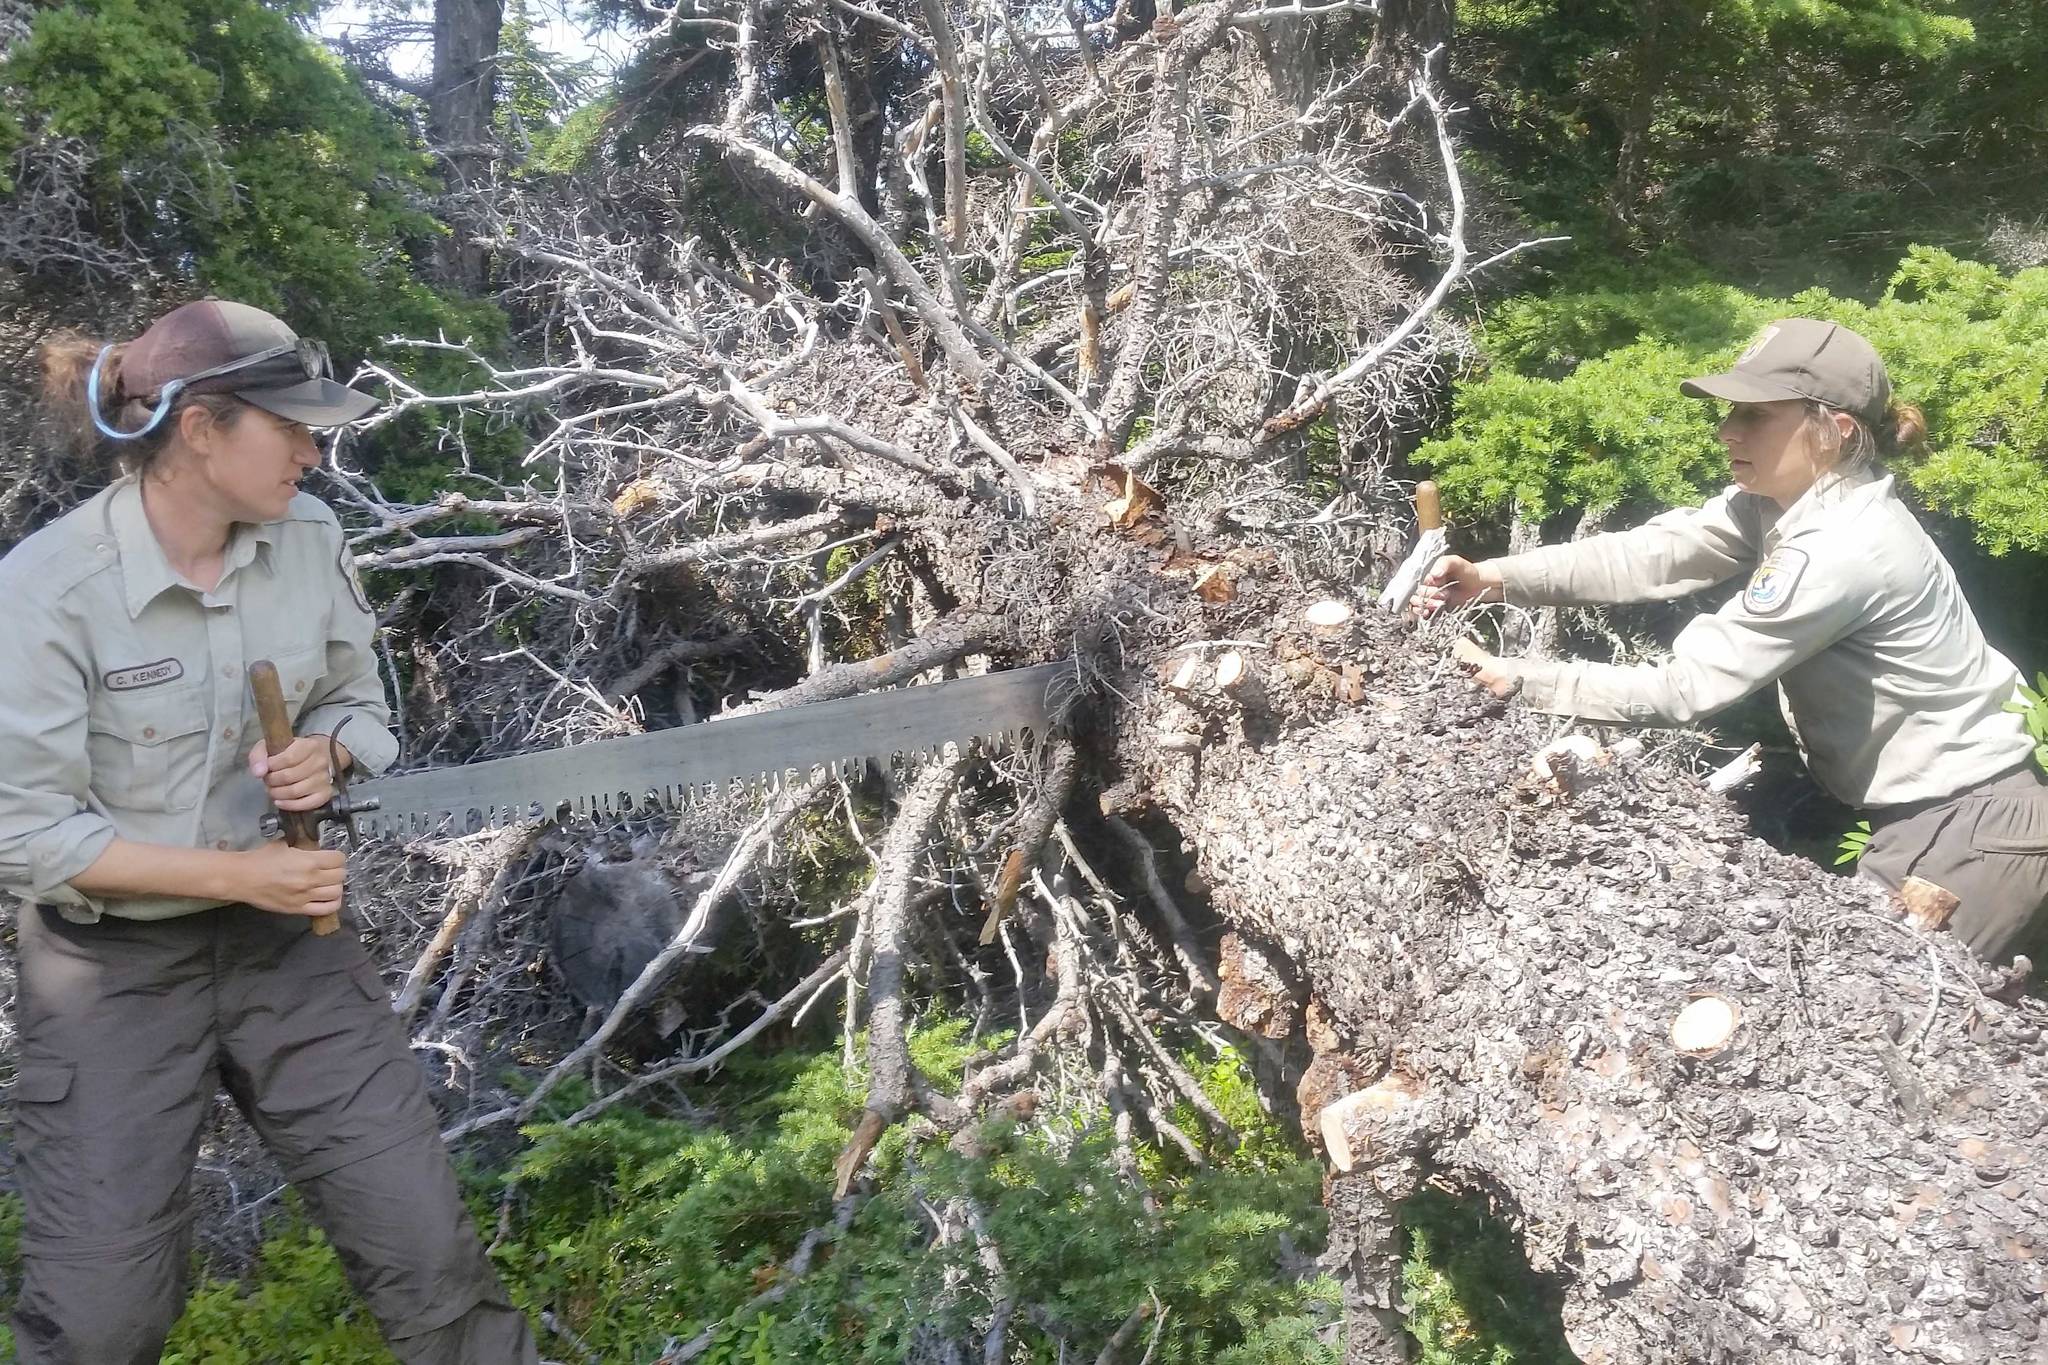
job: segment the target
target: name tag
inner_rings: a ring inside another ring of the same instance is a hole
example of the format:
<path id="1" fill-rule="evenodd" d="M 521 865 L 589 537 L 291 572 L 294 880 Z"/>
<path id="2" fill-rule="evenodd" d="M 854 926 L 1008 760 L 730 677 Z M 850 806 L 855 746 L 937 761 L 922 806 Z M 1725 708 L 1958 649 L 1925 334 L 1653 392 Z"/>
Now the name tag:
<path id="1" fill-rule="evenodd" d="M 103 676 L 103 683 L 110 690 L 117 691 L 136 690 L 175 681 L 185 676 L 181 661 L 174 658 L 167 658 L 155 662 L 107 672 Z"/>

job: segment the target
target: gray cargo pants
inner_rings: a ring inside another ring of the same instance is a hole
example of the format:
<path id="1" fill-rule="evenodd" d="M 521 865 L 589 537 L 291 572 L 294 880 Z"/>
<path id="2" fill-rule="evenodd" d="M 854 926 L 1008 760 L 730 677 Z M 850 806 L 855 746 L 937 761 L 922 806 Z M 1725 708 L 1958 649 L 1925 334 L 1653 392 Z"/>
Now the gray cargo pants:
<path id="1" fill-rule="evenodd" d="M 2038 973 L 2048 965 L 2048 774 L 2030 760 L 2023 768 L 1943 801 L 1872 813 L 1873 836 L 1859 862 L 1859 874 L 1896 891 L 1909 874 L 1937 883 L 1957 896 L 1960 902 L 1948 926 L 1986 962 L 2003 967 L 2019 952 L 2032 957 Z"/>
<path id="2" fill-rule="evenodd" d="M 193 1164 L 213 1097 L 224 1084 L 323 1227 L 397 1357 L 408 1365 L 517 1365 L 538 1359 L 525 1318 L 510 1305 L 463 1205 L 420 1074 L 377 972 L 352 934 L 311 935 L 306 921 L 233 905 L 164 921 L 72 924 L 47 907 L 23 906 L 18 921 L 16 1148 L 24 1204 L 23 1281 L 12 1321 L 20 1365 L 154 1365 L 183 1306 L 191 1247 L 189 1193 Z"/>

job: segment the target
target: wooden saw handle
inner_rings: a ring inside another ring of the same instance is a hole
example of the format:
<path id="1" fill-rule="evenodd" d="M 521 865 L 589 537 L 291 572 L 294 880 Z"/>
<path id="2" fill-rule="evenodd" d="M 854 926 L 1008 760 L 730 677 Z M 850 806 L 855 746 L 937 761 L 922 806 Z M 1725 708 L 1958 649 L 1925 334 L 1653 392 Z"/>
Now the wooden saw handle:
<path id="1" fill-rule="evenodd" d="M 289 747 L 295 737 L 276 668 L 270 660 L 259 660 L 249 664 L 248 677 L 254 697 L 267 753 L 275 757 Z M 318 821 L 310 813 L 279 811 L 280 819 L 287 843 L 293 848 L 316 849 L 320 846 Z M 317 935 L 330 935 L 339 929 L 339 916 L 328 914 L 311 918 L 311 931 Z"/>
<path id="2" fill-rule="evenodd" d="M 1442 525 L 1441 508 L 1438 485 L 1432 480 L 1423 480 L 1415 486 L 1414 503 L 1419 531 L 1426 532 L 1437 529 Z"/>

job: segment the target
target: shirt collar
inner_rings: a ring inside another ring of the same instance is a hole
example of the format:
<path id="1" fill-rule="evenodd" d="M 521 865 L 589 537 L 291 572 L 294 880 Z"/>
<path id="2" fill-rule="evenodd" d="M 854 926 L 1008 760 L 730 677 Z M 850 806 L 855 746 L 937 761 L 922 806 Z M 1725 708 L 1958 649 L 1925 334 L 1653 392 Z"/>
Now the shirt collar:
<path id="1" fill-rule="evenodd" d="M 1892 476 L 1867 469 L 1850 471 L 1829 471 L 1778 517 L 1773 530 L 1776 536 L 1783 539 L 1801 526 L 1818 520 L 1846 505 L 1884 498 L 1892 486 Z"/>
<path id="2" fill-rule="evenodd" d="M 146 517 L 140 480 L 130 475 L 113 486 L 108 511 L 109 522 L 119 557 L 127 608 L 132 619 L 136 619 L 164 590 L 185 585 L 170 565 Z M 221 587 L 239 570 L 247 567 L 261 552 L 267 564 L 275 543 L 275 523 L 253 524 L 235 523 L 225 551 Z"/>
<path id="3" fill-rule="evenodd" d="M 109 504 L 109 523 L 117 549 L 127 608 L 132 619 L 137 618 L 158 595 L 180 583 L 147 521 L 139 479 L 127 477 L 114 487 Z"/>

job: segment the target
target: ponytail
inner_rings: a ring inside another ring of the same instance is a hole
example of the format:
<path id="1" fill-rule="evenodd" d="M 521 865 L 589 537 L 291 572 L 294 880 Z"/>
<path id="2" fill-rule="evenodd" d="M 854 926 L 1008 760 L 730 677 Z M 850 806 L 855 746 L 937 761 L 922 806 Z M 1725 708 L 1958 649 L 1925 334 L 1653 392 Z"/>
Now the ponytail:
<path id="1" fill-rule="evenodd" d="M 1894 402 L 1889 406 L 1884 422 L 1884 429 L 1879 435 L 1880 450 L 1885 459 L 1914 453 L 1922 446 L 1928 434 L 1927 422 L 1919 406 Z"/>
<path id="2" fill-rule="evenodd" d="M 74 330 L 58 331 L 41 349 L 41 399 L 46 415 L 69 450 L 91 467 L 137 474 L 148 472 L 169 444 L 179 412 L 188 406 L 201 405 L 222 425 L 232 425 L 242 408 L 240 401 L 226 394 L 183 395 L 163 421 L 146 435 L 117 443 L 108 439 L 99 430 L 101 423 L 120 431 L 138 431 L 149 421 L 154 408 L 123 388 L 121 377 L 126 343 L 109 345 Z M 96 377 L 99 403 L 95 414 L 91 397 Z"/>
<path id="3" fill-rule="evenodd" d="M 1846 474 L 1866 470 L 1898 457 L 1915 453 L 1924 441 L 1928 431 L 1925 417 L 1917 406 L 1892 402 L 1875 430 L 1858 417 L 1827 406 L 1816 400 L 1806 400 L 1806 427 L 1816 447 L 1825 457 L 1824 468 L 1836 470 Z M 1849 430 L 1845 436 L 1836 419 L 1841 416 L 1849 417 Z"/>

